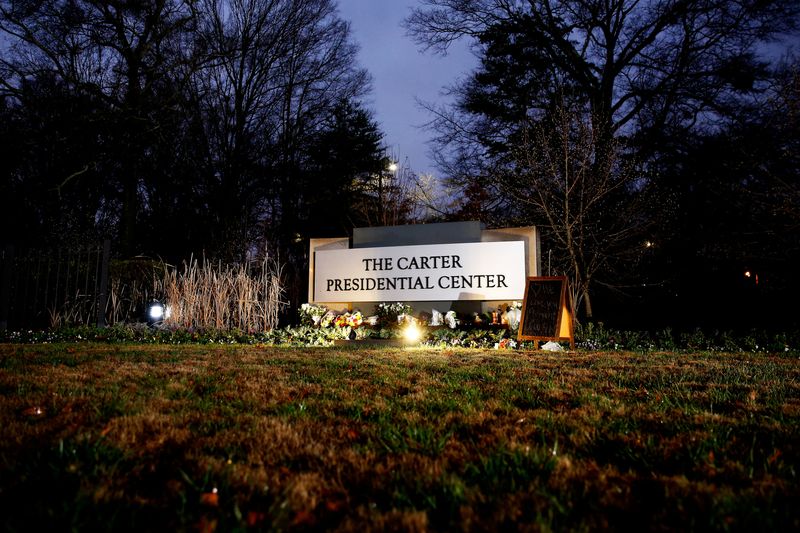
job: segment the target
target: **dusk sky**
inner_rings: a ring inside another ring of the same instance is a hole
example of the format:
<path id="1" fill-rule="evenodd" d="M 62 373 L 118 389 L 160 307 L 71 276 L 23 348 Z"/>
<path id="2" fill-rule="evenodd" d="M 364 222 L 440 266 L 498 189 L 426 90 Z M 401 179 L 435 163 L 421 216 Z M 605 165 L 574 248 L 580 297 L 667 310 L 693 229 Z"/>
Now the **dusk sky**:
<path id="1" fill-rule="evenodd" d="M 398 156 L 401 162 L 406 162 L 418 173 L 438 173 L 430 160 L 426 143 L 432 134 L 421 127 L 432 118 L 417 105 L 417 99 L 428 102 L 441 102 L 443 88 L 469 72 L 476 62 L 464 42 L 444 56 L 420 51 L 415 43 L 407 36 L 401 24 L 416 2 L 396 0 L 339 0 L 341 17 L 350 21 L 354 40 L 361 46 L 359 57 L 361 66 L 369 70 L 373 79 L 373 90 L 367 102 L 385 135 L 384 140 L 392 155 Z"/>

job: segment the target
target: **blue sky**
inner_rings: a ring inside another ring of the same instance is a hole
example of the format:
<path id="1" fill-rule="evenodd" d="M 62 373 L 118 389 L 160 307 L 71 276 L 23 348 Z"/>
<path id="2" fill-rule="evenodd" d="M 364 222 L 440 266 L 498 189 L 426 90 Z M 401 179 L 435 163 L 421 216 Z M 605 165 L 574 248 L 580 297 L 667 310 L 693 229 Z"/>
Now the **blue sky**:
<path id="1" fill-rule="evenodd" d="M 408 15 L 415 2 L 398 0 L 338 0 L 341 17 L 350 21 L 353 38 L 361 47 L 359 57 L 361 66 L 369 70 L 373 79 L 373 90 L 367 102 L 385 135 L 384 139 L 392 154 L 409 163 L 416 172 L 438 174 L 429 159 L 426 141 L 431 137 L 431 133 L 419 127 L 431 120 L 429 114 L 417 106 L 416 99 L 428 102 L 442 102 L 442 88 L 451 84 L 468 73 L 477 62 L 464 44 L 455 47 L 444 57 L 430 52 L 422 53 L 411 39 L 405 36 L 401 23 Z"/>

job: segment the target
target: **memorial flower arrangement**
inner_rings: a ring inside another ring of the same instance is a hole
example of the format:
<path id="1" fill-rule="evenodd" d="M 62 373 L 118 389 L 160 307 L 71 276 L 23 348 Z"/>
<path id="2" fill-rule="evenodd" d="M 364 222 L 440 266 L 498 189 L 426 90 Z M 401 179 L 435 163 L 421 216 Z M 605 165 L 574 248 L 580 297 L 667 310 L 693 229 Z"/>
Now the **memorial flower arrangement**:
<path id="1" fill-rule="evenodd" d="M 451 329 L 455 329 L 458 325 L 459 321 L 455 312 L 451 310 L 447 312 L 444 316 L 444 322 L 447 327 Z"/>
<path id="2" fill-rule="evenodd" d="M 394 303 L 380 303 L 376 306 L 375 311 L 379 323 L 383 325 L 390 325 L 397 324 L 400 316 L 411 315 L 412 309 L 410 305 L 399 302 Z"/>
<path id="3" fill-rule="evenodd" d="M 508 324 L 513 331 L 518 329 L 522 311 L 522 302 L 513 301 L 507 308 L 505 312 L 502 316 L 503 318 L 503 323 Z"/>
<path id="4" fill-rule="evenodd" d="M 328 310 L 325 306 L 308 303 L 303 303 L 298 311 L 300 318 L 301 324 L 306 325 L 318 325 L 322 319 L 328 312 Z"/>
<path id="5" fill-rule="evenodd" d="M 353 313 L 349 313 L 349 312 L 336 316 L 333 322 L 337 332 L 336 336 L 351 340 L 364 337 L 364 333 L 358 333 L 358 328 L 363 324 L 363 315 L 357 311 Z"/>
<path id="6" fill-rule="evenodd" d="M 328 310 L 323 316 L 320 320 L 319 325 L 322 328 L 326 328 L 331 327 L 337 316 L 337 315 L 334 311 Z"/>
<path id="7" fill-rule="evenodd" d="M 511 338 L 502 338 L 499 342 L 495 344 L 494 349 L 516 349 L 518 345 L 517 341 Z"/>
<path id="8" fill-rule="evenodd" d="M 421 311 L 416 317 L 410 305 L 400 302 L 385 302 L 376 305 L 374 315 L 367 317 L 359 311 L 334 311 L 324 306 L 310 303 L 302 304 L 298 311 L 305 334 L 300 329 L 294 332 L 298 338 L 306 334 L 314 338 L 314 344 L 323 344 L 339 339 L 389 339 L 406 337 L 406 325 L 415 324 L 427 328 L 421 343 L 430 346 L 461 346 L 475 348 L 515 349 L 519 347 L 513 333 L 518 323 L 521 304 L 516 302 L 502 306 L 494 312 L 474 317 L 459 315 L 453 310 L 442 313 L 433 308 L 431 312 Z M 493 315 L 497 315 L 497 321 L 493 320 Z"/>
<path id="9" fill-rule="evenodd" d="M 340 327 L 345 327 L 356 328 L 362 325 L 363 321 L 363 317 L 360 312 L 356 311 L 355 313 L 347 313 L 337 316 L 334 321 L 335 326 Z"/>

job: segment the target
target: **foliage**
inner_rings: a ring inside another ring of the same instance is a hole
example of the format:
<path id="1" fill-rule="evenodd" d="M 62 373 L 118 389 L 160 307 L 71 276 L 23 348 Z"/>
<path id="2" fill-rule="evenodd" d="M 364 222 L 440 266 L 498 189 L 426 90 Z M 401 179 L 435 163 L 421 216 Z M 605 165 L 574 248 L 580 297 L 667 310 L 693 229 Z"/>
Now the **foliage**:
<path id="1" fill-rule="evenodd" d="M 378 323 L 385 327 L 397 327 L 400 315 L 411 315 L 412 309 L 410 305 L 400 302 L 393 303 L 383 302 L 376 305 L 375 310 L 375 314 L 378 318 Z"/>
<path id="2" fill-rule="evenodd" d="M 597 135 L 598 154 L 612 137 L 635 136 L 653 141 L 651 134 L 685 132 L 703 123 L 704 115 L 729 116 L 741 111 L 752 94 L 764 93 L 770 73 L 758 54 L 758 46 L 798 30 L 800 8 L 789 0 L 775 2 L 707 3 L 697 0 L 640 4 L 615 0 L 599 5 L 587 0 L 532 2 L 429 0 L 414 10 L 406 22 L 410 34 L 425 48 L 443 52 L 458 38 L 474 42 L 481 63 L 476 71 L 453 90 L 457 97 L 453 111 L 439 110 L 435 118 L 442 155 L 472 155 L 471 163 L 494 162 L 517 144 L 519 128 L 527 119 L 548 111 L 563 96 L 588 105 Z M 790 39 L 776 45 L 790 46 Z"/>
<path id="3" fill-rule="evenodd" d="M 325 232 L 340 235 L 353 225 L 343 204 L 382 162 L 381 132 L 361 103 L 370 83 L 366 72 L 356 64 L 356 47 L 332 0 L 259 1 L 247 3 L 224 0 L 170 0 L 109 6 L 86 0 L 27 4 L 5 0 L 0 2 L 0 138 L 3 142 L 0 221 L 15 226 L 18 243 L 112 237 L 117 254 L 127 259 L 143 253 L 172 263 L 199 253 L 226 261 L 243 261 L 248 253 L 268 249 L 294 267 L 297 235 L 322 225 Z"/>
<path id="4" fill-rule="evenodd" d="M 351 326 L 333 327 L 304 326 L 277 328 L 267 331 L 255 332 L 236 329 L 153 327 L 135 324 L 118 324 L 105 328 L 90 326 L 68 327 L 46 330 L 8 331 L 0 333 L 0 342 L 23 344 L 42 344 L 87 342 L 162 344 L 229 344 L 309 347 L 314 346 L 330 346 L 337 340 L 349 338 Z M 790 354 L 800 353 L 800 331 L 776 333 L 765 330 L 751 330 L 740 333 L 722 330 L 703 331 L 698 329 L 687 331 L 675 331 L 668 328 L 653 332 L 610 329 L 601 323 L 590 323 L 578 326 L 575 333 L 576 347 L 579 352 L 604 351 L 629 351 L 641 353 L 672 352 L 765 353 Z M 516 334 L 504 328 L 478 327 L 452 329 L 445 327 L 426 327 L 420 345 L 433 348 L 488 348 L 532 350 L 538 346 L 530 341 L 516 343 Z M 358 339 L 400 339 L 403 331 L 396 327 L 362 327 L 355 328 Z"/>
<path id="5" fill-rule="evenodd" d="M 263 261 L 235 265 L 192 259 L 184 264 L 182 269 L 151 259 L 139 257 L 131 260 L 112 260 L 109 266 L 109 291 L 105 316 L 107 324 L 135 323 L 144 319 L 147 306 L 155 300 L 165 304 L 168 312 L 163 322 L 172 329 L 235 329 L 247 331 L 261 331 L 277 327 L 279 312 L 283 304 L 282 267 L 266 257 Z M 95 323 L 96 315 L 92 311 L 96 296 L 79 294 L 75 299 L 69 299 L 63 304 L 51 310 L 51 327 Z"/>
<path id="6" fill-rule="evenodd" d="M 793 303 L 800 297 L 800 288 L 794 266 L 800 259 L 800 242 L 796 237 L 800 219 L 796 206 L 800 205 L 800 120 L 797 111 L 800 100 L 800 64 L 795 60 L 784 65 L 767 101 L 757 110 L 742 115 L 738 122 L 726 128 L 673 140 L 653 166 L 663 178 L 660 195 L 669 207 L 662 224 L 653 230 L 652 243 L 641 266 L 641 281 L 649 287 L 636 292 L 647 301 L 648 317 L 676 327 L 700 326 L 706 328 L 790 327 L 798 323 Z M 715 302 L 711 314 L 702 302 Z"/>
<path id="7" fill-rule="evenodd" d="M 314 188 L 303 192 L 309 207 L 297 226 L 304 235 L 316 237 L 337 237 L 349 234 L 352 228 L 380 224 L 375 215 L 387 201 L 375 187 L 376 181 L 386 179 L 387 163 L 382 142 L 382 135 L 372 115 L 365 108 L 345 102 L 337 105 L 317 139 L 312 139 L 309 150 L 311 159 L 307 180 Z"/>
<path id="8" fill-rule="evenodd" d="M 600 150 L 596 117 L 591 116 L 581 105 L 571 104 L 562 99 L 551 104 L 552 108 L 525 128 L 512 156 L 515 169 L 499 176 L 499 180 L 505 192 L 516 199 L 518 213 L 545 226 L 550 244 L 556 251 L 557 270 L 567 273 L 571 281 L 573 308 L 579 308 L 582 302 L 587 320 L 593 318 L 590 291 L 598 274 L 621 283 L 626 273 L 638 258 L 650 220 L 643 205 L 646 194 L 639 186 L 634 186 L 639 176 L 631 165 L 622 160 L 621 147 L 615 140 L 606 141 Z"/>
<path id="9" fill-rule="evenodd" d="M 653 332 L 619 330 L 605 327 L 603 323 L 590 323 L 576 327 L 576 344 L 579 349 L 590 350 L 623 350 L 643 352 L 662 351 L 702 351 L 732 353 L 738 352 L 753 353 L 795 353 L 800 351 L 800 331 L 785 333 L 777 333 L 766 330 L 751 330 L 737 333 L 724 330 L 712 330 L 707 332 L 697 329 L 686 331 L 675 331 L 669 328 Z"/>
<path id="10" fill-rule="evenodd" d="M 329 311 L 324 305 L 318 305 L 307 303 L 302 304 L 298 310 L 301 325 L 306 326 L 314 326 L 319 324 L 321 319 Z"/>
<path id="11" fill-rule="evenodd" d="M 136 322 L 144 316 L 146 305 L 155 299 L 163 296 L 158 289 L 159 281 L 165 274 L 165 266 L 163 262 L 141 257 L 125 260 L 111 260 L 109 267 L 109 276 L 110 286 L 106 316 L 107 323 L 111 325 L 126 322 Z"/>
<path id="12" fill-rule="evenodd" d="M 354 219 L 361 222 L 355 226 L 392 226 L 413 223 L 425 219 L 431 206 L 429 186 L 426 190 L 424 180 L 416 175 L 407 163 L 399 163 L 386 156 L 383 160 L 383 166 L 379 171 L 365 177 L 357 197 L 352 214 Z"/>
<path id="13" fill-rule="evenodd" d="M 722 531 L 745 529 L 794 530 L 800 521 L 796 501 L 800 495 L 797 470 L 800 436 L 796 356 L 770 355 L 634 353 L 526 354 L 452 348 L 399 350 L 277 349 L 261 346 L 153 346 L 56 343 L 34 346 L 0 344 L 0 490 L 0 507 L 8 530 L 71 529 L 152 530 L 156 529 L 385 530 L 535 529 L 540 530 L 653 529 Z"/>
<path id="14" fill-rule="evenodd" d="M 779 139 L 763 141 L 776 149 L 751 165 L 741 165 L 737 153 L 751 151 L 751 143 L 722 144 L 721 154 L 704 154 L 701 161 L 688 163 L 686 157 L 700 136 L 728 128 L 735 131 L 757 110 L 770 108 L 779 99 L 774 87 L 781 81 L 780 51 L 790 54 L 800 28 L 800 9 L 796 1 L 711 3 L 700 0 L 638 2 L 577 0 L 532 2 L 427 0 L 414 10 L 405 24 L 422 48 L 444 53 L 456 40 L 468 41 L 480 61 L 475 71 L 450 88 L 451 105 L 429 105 L 437 163 L 464 197 L 463 210 L 455 216 L 481 216 L 488 220 L 503 219 L 542 227 L 543 249 L 553 251 L 556 272 L 570 274 L 588 320 L 599 316 L 590 304 L 588 287 L 633 292 L 631 286 L 664 287 L 669 281 L 671 251 L 664 251 L 657 276 L 642 265 L 655 250 L 653 233 L 672 238 L 689 266 L 704 260 L 704 250 L 690 248 L 698 235 L 730 261 L 744 238 L 757 247 L 784 251 L 784 243 L 796 249 L 795 231 L 784 224 L 766 226 L 761 239 L 752 238 L 752 226 L 760 227 L 776 214 L 796 211 L 789 206 L 796 197 L 796 172 L 788 170 L 775 177 L 769 190 L 782 193 L 757 195 L 766 210 L 738 223 L 748 227 L 745 236 L 726 228 L 730 221 L 716 215 L 721 211 L 742 212 L 737 202 L 749 198 L 750 178 L 773 166 L 797 169 L 783 149 L 788 144 L 782 128 L 768 127 Z M 695 198 L 693 187 L 703 180 L 724 182 L 709 189 L 721 197 L 698 207 L 702 220 L 720 231 L 696 231 L 698 224 L 684 216 Z M 677 198 L 672 190 L 676 175 L 715 165 L 721 160 L 732 169 L 701 171 L 685 182 L 685 195 Z M 662 158 L 670 159 L 674 167 L 664 168 Z M 568 109 L 569 121 L 557 120 Z"/>

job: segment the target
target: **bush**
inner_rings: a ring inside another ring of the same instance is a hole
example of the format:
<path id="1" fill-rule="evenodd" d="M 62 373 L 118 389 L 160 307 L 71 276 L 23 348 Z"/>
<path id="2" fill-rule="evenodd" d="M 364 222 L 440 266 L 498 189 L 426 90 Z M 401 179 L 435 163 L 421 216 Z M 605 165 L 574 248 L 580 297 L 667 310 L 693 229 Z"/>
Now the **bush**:
<path id="1" fill-rule="evenodd" d="M 763 331 L 754 330 L 738 335 L 731 331 L 723 331 L 717 330 L 707 333 L 698 328 L 690 331 L 675 333 L 669 328 L 652 333 L 645 331 L 622 331 L 606 328 L 602 322 L 576 326 L 576 344 L 578 348 L 588 350 L 674 351 L 699 351 L 738 352 L 765 352 L 774 353 L 800 351 L 800 332 L 780 333 L 776 334 Z"/>
<path id="2" fill-rule="evenodd" d="M 198 343 L 203 344 L 257 344 L 291 346 L 331 346 L 335 340 L 345 338 L 343 331 L 349 328 L 304 326 L 279 328 L 260 332 L 247 332 L 237 329 L 149 327 L 144 323 L 117 324 L 106 328 L 90 326 L 66 327 L 48 330 L 8 331 L 0 333 L 0 342 L 29 343 L 78 342 L 83 341 L 164 344 Z M 579 350 L 592 351 L 614 351 L 623 350 L 644 352 L 661 351 L 704 351 L 764 353 L 800 353 L 800 332 L 774 333 L 753 330 L 738 336 L 729 331 L 714 331 L 708 334 L 700 330 L 675 334 L 669 328 L 653 333 L 638 331 L 623 331 L 606 328 L 602 323 L 579 325 L 576 331 L 576 345 Z M 506 328 L 471 328 L 453 329 L 437 327 L 426 329 L 421 344 L 428 347 L 505 348 L 534 349 L 534 342 L 515 343 L 516 335 Z M 401 337 L 400 328 L 360 327 L 355 330 L 359 339 L 388 339 Z"/>

